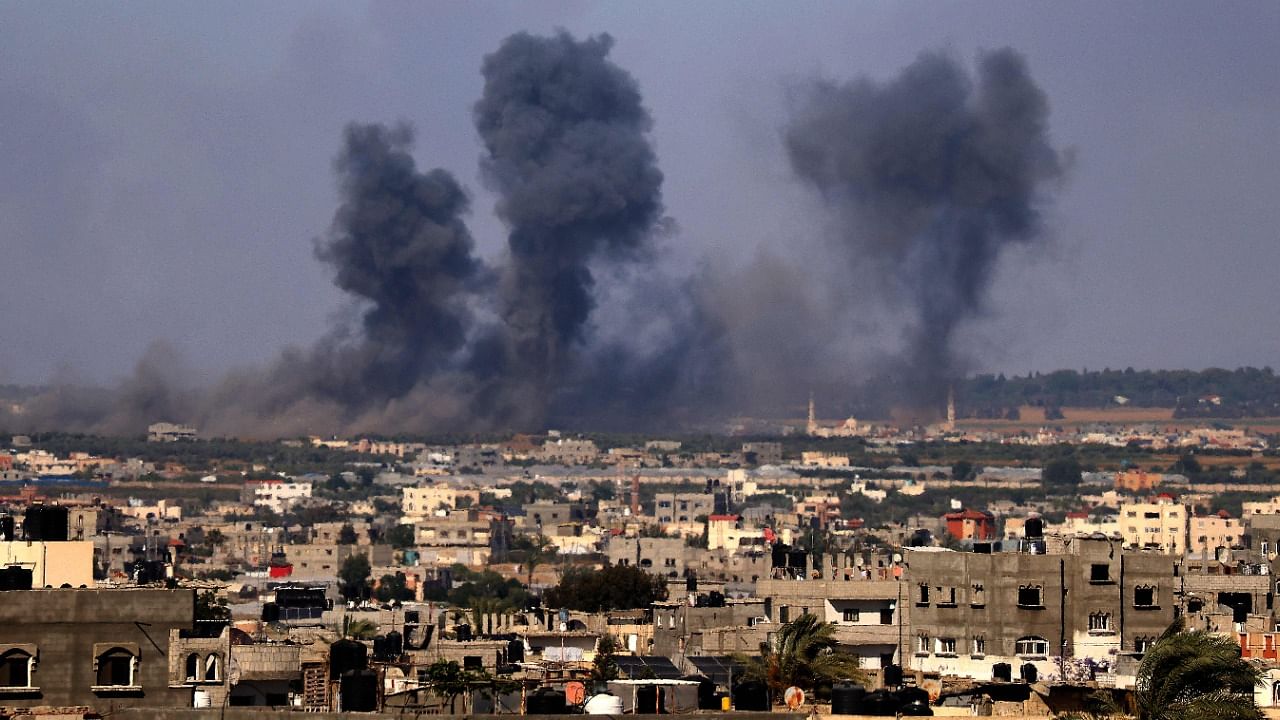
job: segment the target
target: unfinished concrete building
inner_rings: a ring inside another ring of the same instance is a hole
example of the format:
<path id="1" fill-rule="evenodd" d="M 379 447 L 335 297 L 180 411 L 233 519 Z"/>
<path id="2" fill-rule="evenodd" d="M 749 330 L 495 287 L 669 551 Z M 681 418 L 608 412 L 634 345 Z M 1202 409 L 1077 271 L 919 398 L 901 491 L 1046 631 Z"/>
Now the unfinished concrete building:
<path id="1" fill-rule="evenodd" d="M 910 648 L 912 667 L 927 672 L 987 681 L 1019 678 L 1031 682 L 1041 679 L 1061 678 L 1077 681 L 1113 674 L 1120 660 L 1140 656 L 1173 620 L 1180 582 L 1176 557 L 1152 553 L 1124 552 L 1117 541 L 1079 537 L 1063 540 L 1061 550 L 1045 555 L 1043 543 L 1023 545 L 1034 552 L 958 552 L 936 548 L 909 550 L 911 619 Z"/>

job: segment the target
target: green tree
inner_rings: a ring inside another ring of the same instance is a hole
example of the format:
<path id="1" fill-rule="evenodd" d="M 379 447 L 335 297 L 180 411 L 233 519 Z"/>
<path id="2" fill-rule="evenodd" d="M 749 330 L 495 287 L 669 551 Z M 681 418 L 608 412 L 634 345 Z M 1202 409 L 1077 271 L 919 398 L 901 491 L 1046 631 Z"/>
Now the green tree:
<path id="1" fill-rule="evenodd" d="M 606 633 L 600 639 L 597 646 L 591 674 L 594 681 L 606 681 L 619 679 L 620 669 L 614 657 L 618 644 L 613 635 Z"/>
<path id="2" fill-rule="evenodd" d="M 341 545 L 353 545 L 357 543 L 357 535 L 352 525 L 348 524 L 344 524 L 340 529 L 339 536 L 337 542 Z"/>
<path id="3" fill-rule="evenodd" d="M 852 680 L 856 682 L 866 682 L 856 656 L 837 649 L 834 625 L 822 622 L 813 614 L 805 614 L 782 626 L 772 643 L 762 643 L 760 658 L 744 659 L 746 667 L 744 674 L 745 678 L 766 682 L 776 702 L 787 687 L 794 686 L 811 691 L 819 681 Z"/>
<path id="4" fill-rule="evenodd" d="M 960 481 L 971 480 L 976 474 L 976 469 L 972 463 L 966 460 L 960 460 L 952 464 L 951 473 L 952 479 Z"/>
<path id="5" fill-rule="evenodd" d="M 367 584 L 371 573 L 371 565 L 366 554 L 355 554 L 348 557 L 339 569 L 338 576 L 341 594 L 348 600 L 354 600 L 366 597 Z"/>
<path id="6" fill-rule="evenodd" d="M 374 597 L 382 602 L 388 602 L 393 600 L 402 601 L 410 601 L 415 599 L 413 590 L 407 587 L 407 579 L 403 573 L 382 575 L 374 591 Z"/>
<path id="7" fill-rule="evenodd" d="M 475 682 L 484 682 L 489 679 L 482 673 L 470 673 L 462 669 L 456 661 L 441 659 L 432 663 L 426 670 L 426 676 L 432 692 L 449 704 L 449 714 L 455 714 L 455 703 L 458 696 L 466 692 Z"/>
<path id="8" fill-rule="evenodd" d="M 369 640 L 374 638 L 377 633 L 378 627 L 373 621 L 366 619 L 355 619 L 347 617 L 344 624 L 344 636 L 356 640 Z"/>
<path id="9" fill-rule="evenodd" d="M 512 544 L 512 555 L 519 560 L 526 570 L 526 587 L 531 587 L 534 571 L 537 566 L 552 561 L 559 550 L 544 536 L 539 534 L 535 536 L 522 535 L 516 538 Z"/>
<path id="10" fill-rule="evenodd" d="M 653 601 L 666 599 L 666 586 L 663 580 L 633 566 L 627 565 L 609 565 L 600 570 L 584 568 L 574 568 L 566 571 L 556 586 L 547 591 L 544 600 L 547 607 L 560 607 L 588 612 L 599 612 L 607 610 L 647 608 Z"/>
<path id="11" fill-rule="evenodd" d="M 1263 716 L 1254 699 L 1254 689 L 1260 678 L 1260 669 L 1241 656 L 1240 647 L 1232 637 L 1199 630 L 1187 631 L 1179 618 L 1161 636 L 1145 654 L 1139 666 L 1136 687 L 1128 708 L 1117 702 L 1113 696 L 1103 696 L 1104 709 L 1112 714 L 1132 716 L 1138 720 L 1260 720 Z"/>
<path id="12" fill-rule="evenodd" d="M 217 597 L 215 591 L 210 590 L 198 593 L 195 603 L 195 620 L 212 620 L 227 621 L 231 619 L 231 613 L 225 600 Z"/>
<path id="13" fill-rule="evenodd" d="M 416 543 L 415 534 L 415 529 L 413 525 L 398 525 L 386 533 L 386 539 L 394 548 L 401 549 L 413 547 Z"/>
<path id="14" fill-rule="evenodd" d="M 1060 491 L 1069 492 L 1074 490 L 1080 483 L 1082 479 L 1082 470 L 1079 462 L 1073 454 L 1067 457 L 1055 459 L 1046 463 L 1042 471 L 1042 485 L 1046 491 Z"/>

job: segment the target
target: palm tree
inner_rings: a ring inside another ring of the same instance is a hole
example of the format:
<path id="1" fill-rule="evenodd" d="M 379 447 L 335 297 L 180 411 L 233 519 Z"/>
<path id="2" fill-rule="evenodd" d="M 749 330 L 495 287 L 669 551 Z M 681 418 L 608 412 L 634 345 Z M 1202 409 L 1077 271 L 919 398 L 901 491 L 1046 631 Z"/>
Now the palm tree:
<path id="1" fill-rule="evenodd" d="M 1102 699 L 1110 714 L 1130 715 L 1140 720 L 1259 720 L 1263 717 L 1254 699 L 1254 690 L 1262 671 L 1241 656 L 1240 648 L 1231 637 L 1199 630 L 1187 631 L 1179 618 L 1168 628 L 1145 654 L 1139 666 L 1136 687 L 1128 707 L 1123 707 L 1107 696 Z"/>
<path id="2" fill-rule="evenodd" d="M 856 656 L 837 649 L 834 624 L 822 622 L 813 614 L 805 614 L 791 622 L 784 624 L 777 634 L 773 643 L 761 643 L 761 658 L 747 660 L 744 679 L 765 681 L 776 700 L 787 687 L 794 685 L 810 691 L 820 681 L 852 680 L 859 682 L 866 681 Z"/>

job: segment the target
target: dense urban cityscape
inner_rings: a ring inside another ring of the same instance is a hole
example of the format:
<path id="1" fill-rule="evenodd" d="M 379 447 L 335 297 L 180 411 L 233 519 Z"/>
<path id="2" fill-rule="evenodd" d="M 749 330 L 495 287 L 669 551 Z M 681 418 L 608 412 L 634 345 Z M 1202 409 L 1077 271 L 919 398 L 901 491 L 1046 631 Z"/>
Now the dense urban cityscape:
<path id="1" fill-rule="evenodd" d="M 277 0 L 264 4 L 0 2 L 0 720 L 263 720 L 304 713 L 319 718 L 696 715 L 715 720 L 931 716 L 1132 720 L 1280 720 L 1280 324 L 1276 324 L 1280 169 L 1280 2 L 763 2 Z"/>

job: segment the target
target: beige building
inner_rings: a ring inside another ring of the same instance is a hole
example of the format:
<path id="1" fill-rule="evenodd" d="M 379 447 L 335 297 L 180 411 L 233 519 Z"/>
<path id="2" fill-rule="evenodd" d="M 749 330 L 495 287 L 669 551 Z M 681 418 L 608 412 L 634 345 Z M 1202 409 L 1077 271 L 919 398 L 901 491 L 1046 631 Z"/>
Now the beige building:
<path id="1" fill-rule="evenodd" d="M 59 588 L 65 585 L 75 588 L 96 586 L 93 577 L 93 541 L 16 541 L 0 542 L 0 567 L 15 565 L 32 570 L 32 584 L 35 589 L 50 587 Z"/>
<path id="2" fill-rule="evenodd" d="M 1154 502 L 1142 503 L 1121 503 L 1118 519 L 1120 533 L 1125 546 L 1131 548 L 1155 548 L 1165 553 L 1179 555 L 1186 553 L 1189 510 L 1186 505 L 1177 502 L 1167 495 L 1161 495 Z"/>
<path id="3" fill-rule="evenodd" d="M 1244 546 L 1243 537 L 1245 530 L 1241 520 L 1220 514 L 1190 518 L 1189 545 L 1190 551 L 1196 553 L 1213 553 L 1218 548 L 1240 548 Z"/>
<path id="4" fill-rule="evenodd" d="M 402 524 L 412 524 L 434 515 L 438 509 L 451 510 L 458 508 L 459 498 L 469 498 L 472 504 L 479 504 L 479 490 L 458 488 L 446 483 L 437 483 L 420 487 L 407 487 L 402 489 Z"/>

